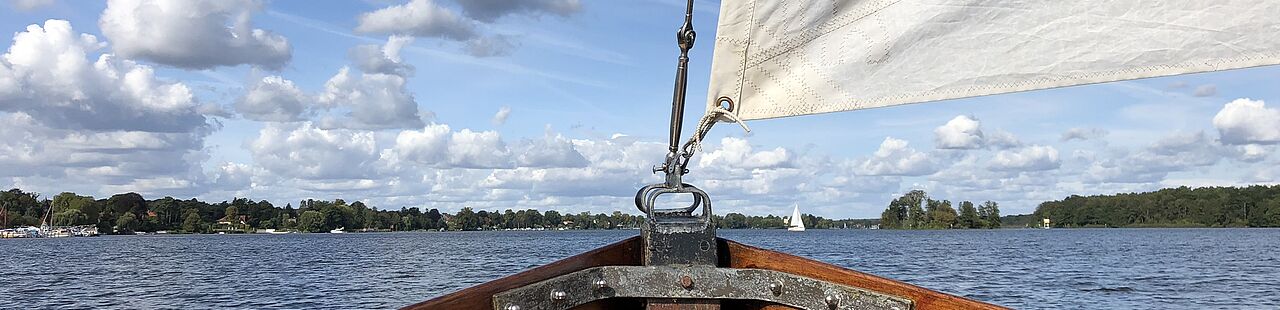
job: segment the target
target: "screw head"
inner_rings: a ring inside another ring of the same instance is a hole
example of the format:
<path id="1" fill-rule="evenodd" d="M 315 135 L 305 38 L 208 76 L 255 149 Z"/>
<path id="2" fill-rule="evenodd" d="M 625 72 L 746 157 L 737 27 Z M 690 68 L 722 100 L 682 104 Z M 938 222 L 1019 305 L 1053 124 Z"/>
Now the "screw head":
<path id="1" fill-rule="evenodd" d="M 687 289 L 691 289 L 693 285 L 693 282 L 690 276 L 686 275 L 685 275 L 681 277 L 680 281 L 680 285 L 685 288 Z"/>
<path id="2" fill-rule="evenodd" d="M 510 305 L 505 308 L 507 310 L 519 310 L 522 308 L 517 305 Z"/>
<path id="3" fill-rule="evenodd" d="M 608 287 L 607 283 L 605 280 L 601 279 L 593 282 L 593 288 L 597 290 L 601 290 Z"/>
<path id="4" fill-rule="evenodd" d="M 832 295 L 828 295 L 825 299 L 827 305 L 830 309 L 834 309 L 838 308 L 840 303 L 840 299 L 837 297 Z"/>
<path id="5" fill-rule="evenodd" d="M 563 291 L 559 290 L 556 290 L 551 293 L 551 298 L 554 300 L 559 301 L 564 300 L 567 298 L 567 294 Z"/>
<path id="6" fill-rule="evenodd" d="M 769 287 L 770 291 L 776 296 L 780 295 L 782 292 L 782 287 L 781 283 L 773 283 L 769 285 Z"/>

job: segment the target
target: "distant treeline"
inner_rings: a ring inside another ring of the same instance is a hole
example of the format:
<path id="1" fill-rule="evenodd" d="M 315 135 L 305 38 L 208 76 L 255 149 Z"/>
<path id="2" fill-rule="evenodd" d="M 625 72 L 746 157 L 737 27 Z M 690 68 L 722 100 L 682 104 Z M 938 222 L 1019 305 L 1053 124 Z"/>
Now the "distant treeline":
<path id="1" fill-rule="evenodd" d="M 959 205 L 959 211 L 952 207 L 952 202 L 948 200 L 935 200 L 931 198 L 922 190 L 913 190 L 890 202 L 880 219 L 880 227 L 884 229 L 946 229 L 1001 228 L 1001 218 L 998 203 L 991 201 L 987 201 L 978 206 L 969 201 L 962 201 Z"/>
<path id="2" fill-rule="evenodd" d="M 521 210 L 489 211 L 464 208 L 454 214 L 442 213 L 438 209 L 402 208 L 395 210 L 381 210 L 358 201 L 348 203 L 342 199 L 326 200 L 302 200 L 295 207 L 292 203 L 279 207 L 265 200 L 259 201 L 240 198 L 213 204 L 195 199 L 181 200 L 170 197 L 148 200 L 136 193 L 117 194 L 104 199 L 64 192 L 49 199 L 35 193 L 12 189 L 0 193 L 0 225 L 5 228 L 41 225 L 46 217 L 54 226 L 96 225 L 101 233 L 125 233 L 167 231 L 176 233 L 251 232 L 261 229 L 271 229 L 307 232 L 326 232 L 334 229 L 390 231 L 438 230 L 564 229 L 619 229 L 638 228 L 645 217 L 616 211 L 610 214 L 582 212 L 574 214 L 555 211 Z M 720 228 L 785 228 L 784 218 L 771 215 L 762 217 L 731 213 L 715 219 Z M 862 227 L 866 220 L 832 220 L 810 215 L 802 215 L 807 227 L 814 228 Z"/>
<path id="3" fill-rule="evenodd" d="M 1183 187 L 1163 189 L 1154 192 L 1088 196 L 1071 196 L 1062 200 L 1040 203 L 1034 214 L 1039 218 L 1049 218 L 1054 227 L 1276 227 L 1280 227 L 1280 186 L 1258 186 L 1244 187 L 1211 187 L 1195 188 Z"/>
<path id="4" fill-rule="evenodd" d="M 335 229 L 393 231 L 434 230 L 479 230 L 540 228 L 549 229 L 610 229 L 638 227 L 644 217 L 617 212 L 610 214 L 581 212 L 576 214 L 562 214 L 557 211 L 526 210 L 494 212 L 464 208 L 455 214 L 445 214 L 436 209 L 404 208 L 397 210 L 378 210 L 359 201 L 349 203 L 341 199 L 330 201 L 303 199 L 295 208 L 293 204 L 278 207 L 269 202 L 239 198 L 218 203 L 209 203 L 193 199 L 181 200 L 170 197 L 148 200 L 136 193 L 117 194 L 103 200 L 71 193 L 62 193 L 46 200 L 36 193 L 12 189 L 0 193 L 0 225 L 6 227 L 39 226 L 47 215 L 54 226 L 95 225 L 104 233 L 124 233 L 164 231 L 190 233 L 233 232 L 250 232 L 260 229 L 274 229 L 307 232 L 324 232 Z"/>
<path id="5" fill-rule="evenodd" d="M 773 215 L 762 216 L 746 215 L 739 213 L 728 213 L 722 217 L 717 215 L 714 217 L 718 228 L 727 229 L 778 229 L 787 227 L 787 218 Z M 811 214 L 802 214 L 801 218 L 806 228 L 813 229 L 821 229 L 866 228 L 875 224 L 875 220 L 861 219 L 847 219 L 837 220 L 824 218 L 820 216 L 815 216 Z"/>

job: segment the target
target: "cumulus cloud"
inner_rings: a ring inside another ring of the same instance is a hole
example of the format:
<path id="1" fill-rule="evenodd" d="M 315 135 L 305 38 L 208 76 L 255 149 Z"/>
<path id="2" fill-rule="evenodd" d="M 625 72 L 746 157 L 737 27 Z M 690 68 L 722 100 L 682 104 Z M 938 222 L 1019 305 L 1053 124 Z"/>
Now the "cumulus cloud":
<path id="1" fill-rule="evenodd" d="M 106 45 L 91 35 L 76 33 L 68 21 L 50 20 L 41 25 L 31 25 L 13 36 L 13 44 L 0 59 L 0 125 L 0 136 L 9 138 L 0 140 L 0 175 L 20 180 L 76 178 L 82 186 L 98 186 L 87 190 L 99 190 L 132 186 L 130 190 L 147 193 L 198 193 L 208 180 L 200 166 L 205 161 L 204 140 L 216 127 L 202 115 L 208 105 L 199 103 L 186 85 L 156 78 L 152 68 L 105 53 L 92 60 L 89 55 Z"/>
<path id="2" fill-rule="evenodd" d="M 492 118 L 491 122 L 495 127 L 504 125 L 509 117 L 511 112 L 511 108 L 507 106 L 503 106 L 499 108 L 499 109 Z"/>
<path id="3" fill-rule="evenodd" d="M 755 151 L 747 140 L 734 137 L 724 137 L 720 142 L 719 148 L 708 151 L 701 156 L 698 163 L 698 167 L 720 167 L 742 169 L 776 168 L 787 166 L 791 158 L 791 154 L 786 149 L 778 147 L 771 150 Z"/>
<path id="4" fill-rule="evenodd" d="M 980 128 L 980 122 L 977 120 L 968 116 L 961 115 L 952 119 L 942 126 L 938 127 L 934 130 L 935 136 L 935 143 L 939 149 L 975 149 L 983 147 L 983 133 Z"/>
<path id="5" fill-rule="evenodd" d="M 476 22 L 467 18 L 448 8 L 441 6 L 432 0 L 411 0 L 409 3 L 387 7 L 372 12 L 364 13 L 359 16 L 356 31 L 367 33 L 396 34 L 410 35 L 420 37 L 430 37 L 464 41 L 477 37 Z"/>
<path id="6" fill-rule="evenodd" d="M 23 112 L 37 119 L 44 125 L 58 128 L 96 130 L 125 130 L 159 132 L 190 132 L 207 126 L 204 117 L 197 112 L 198 102 L 187 85 L 157 80 L 151 67 L 120 59 L 111 54 L 103 54 L 94 61 L 88 58 L 88 53 L 104 46 L 92 35 L 76 33 L 68 22 L 60 20 L 48 20 L 43 26 L 30 24 L 25 32 L 15 33 L 14 42 L 0 62 L 0 111 Z"/>
<path id="7" fill-rule="evenodd" d="M 872 156 L 860 162 L 855 169 L 858 174 L 878 176 L 917 176 L 933 174 L 937 171 L 936 163 L 925 153 L 919 152 L 912 148 L 908 147 L 908 141 L 887 137 Z"/>
<path id="8" fill-rule="evenodd" d="M 250 86 L 247 91 L 235 104 L 236 111 L 246 118 L 251 120 L 277 122 L 288 122 L 305 120 L 305 115 L 309 114 L 310 98 L 295 86 L 293 82 L 278 76 L 269 76 Z"/>
<path id="9" fill-rule="evenodd" d="M 1120 152 L 1109 157 L 1100 158 L 1090 163 L 1083 176 L 1084 181 L 1098 183 L 1149 183 L 1163 180 L 1170 172 L 1183 171 L 1191 168 L 1210 166 L 1219 162 L 1226 152 L 1203 132 L 1177 132 L 1166 136 L 1138 150 Z"/>
<path id="10" fill-rule="evenodd" d="M 1107 130 L 1099 128 L 1088 128 L 1076 127 L 1068 130 L 1062 134 L 1060 140 L 1065 142 L 1066 141 L 1078 140 L 1083 141 L 1103 138 L 1110 133 Z"/>
<path id="11" fill-rule="evenodd" d="M 123 57 L 149 60 L 160 64 L 189 69 L 205 69 L 221 66 L 231 66 L 246 64 L 273 69 L 280 69 L 291 59 L 291 47 L 287 39 L 270 31 L 254 28 L 251 16 L 262 7 L 257 0 L 204 0 L 182 1 L 147 0 L 110 0 L 99 21 L 99 25 L 104 35 L 111 40 L 113 50 Z"/>
<path id="12" fill-rule="evenodd" d="M 1008 149 L 1023 146 L 1022 142 L 1013 134 L 1009 132 L 997 129 L 986 136 L 984 143 L 989 146 L 999 149 Z"/>
<path id="13" fill-rule="evenodd" d="M 394 35 L 389 37 L 387 41 L 383 46 L 369 45 L 362 45 L 352 48 L 349 53 L 349 57 L 354 65 L 362 71 L 368 73 L 387 74 L 403 76 L 409 76 L 413 74 L 414 68 L 413 66 L 403 63 L 400 54 L 401 49 L 405 46 L 413 42 L 413 37 Z"/>
<path id="14" fill-rule="evenodd" d="M 515 165 L 519 167 L 547 168 L 552 167 L 564 167 L 579 168 L 588 167 L 589 163 L 585 157 L 576 149 L 570 140 L 561 135 L 552 133 L 548 128 L 546 135 L 540 140 L 526 142 L 520 148 L 524 150 L 517 156 Z"/>
<path id="15" fill-rule="evenodd" d="M 324 90 L 318 98 L 318 102 L 327 108 L 344 108 L 348 111 L 344 119 L 329 118 L 322 121 L 323 127 L 332 128 L 378 129 L 410 128 L 423 126 L 416 101 L 405 87 L 406 79 L 401 76 L 384 74 L 354 73 L 348 68 L 344 67 L 334 76 L 326 82 Z"/>
<path id="16" fill-rule="evenodd" d="M 526 0 L 518 1 L 496 0 L 474 0 L 456 1 L 457 7 L 446 6 L 435 0 L 411 0 L 407 3 L 391 6 L 359 15 L 356 31 L 366 33 L 392 34 L 441 39 L 461 43 L 468 54 L 478 57 L 506 56 L 512 53 L 518 45 L 511 36 L 484 30 L 502 17 L 515 15 L 536 17 L 549 14 L 564 17 L 571 15 L 579 11 L 581 7 L 579 0 Z"/>
<path id="17" fill-rule="evenodd" d="M 294 178 L 311 179 L 360 179 L 370 177 L 374 172 L 374 164 L 378 159 L 376 140 L 372 132 L 340 129 L 321 129 L 308 122 L 298 124 L 284 123 L 269 123 L 260 130 L 258 137 L 246 143 L 246 148 L 256 163 L 272 173 Z"/>
<path id="18" fill-rule="evenodd" d="M 1280 143 L 1280 109 L 1267 108 L 1263 100 L 1254 100 L 1247 98 L 1240 98 L 1227 103 L 1213 118 L 1212 122 L 1224 143 L 1240 145 L 1247 144 L 1271 144 Z"/>
<path id="19" fill-rule="evenodd" d="M 1061 164 L 1057 149 L 1051 146 L 1033 145 L 1016 150 L 1007 150 L 998 152 L 991 161 L 991 169 L 1003 171 L 1035 171 L 1057 169 Z"/>

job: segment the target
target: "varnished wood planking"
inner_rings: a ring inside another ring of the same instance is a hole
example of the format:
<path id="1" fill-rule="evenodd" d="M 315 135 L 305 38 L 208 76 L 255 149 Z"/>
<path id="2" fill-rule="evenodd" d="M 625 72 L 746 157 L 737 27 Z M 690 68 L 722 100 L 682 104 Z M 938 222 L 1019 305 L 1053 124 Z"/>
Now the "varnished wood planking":
<path id="1" fill-rule="evenodd" d="M 753 247 L 721 238 L 719 246 L 721 262 L 721 267 L 738 268 L 752 268 L 778 271 L 851 286 L 891 295 L 904 297 L 913 301 L 916 309 L 922 310 L 945 309 L 1007 309 L 999 306 L 938 292 L 903 282 L 851 270 L 814 260 Z"/>
<path id="2" fill-rule="evenodd" d="M 636 265 L 640 264 L 641 243 L 639 237 L 633 237 L 622 241 L 509 276 L 464 289 L 454 293 L 429 300 L 402 308 L 415 310 L 424 309 L 490 310 L 494 308 L 492 304 L 492 296 L 500 292 L 534 283 L 569 273 L 597 266 Z M 585 308 L 599 307 L 604 304 L 597 304 Z"/>

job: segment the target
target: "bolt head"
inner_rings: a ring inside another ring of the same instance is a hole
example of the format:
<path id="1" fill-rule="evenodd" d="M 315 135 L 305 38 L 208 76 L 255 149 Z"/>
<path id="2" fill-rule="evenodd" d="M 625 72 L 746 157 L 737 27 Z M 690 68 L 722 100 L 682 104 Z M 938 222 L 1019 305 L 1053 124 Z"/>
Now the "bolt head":
<path id="1" fill-rule="evenodd" d="M 507 310 L 519 310 L 522 308 L 517 305 L 510 305 L 505 308 Z"/>
<path id="2" fill-rule="evenodd" d="M 840 299 L 837 297 L 832 295 L 828 295 L 825 299 L 826 303 L 830 309 L 834 309 L 838 308 L 840 303 Z"/>
<path id="3" fill-rule="evenodd" d="M 554 300 L 561 301 L 559 300 L 564 300 L 567 298 L 567 294 L 564 291 L 558 290 L 551 292 L 551 298 Z"/>
<path id="4" fill-rule="evenodd" d="M 601 279 L 593 282 L 593 285 L 596 290 L 600 290 L 608 287 L 607 283 L 605 280 Z"/>
<path id="5" fill-rule="evenodd" d="M 691 289 L 693 285 L 693 282 L 690 276 L 686 275 L 685 275 L 681 277 L 680 281 L 680 285 L 685 288 L 687 289 Z"/>
<path id="6" fill-rule="evenodd" d="M 769 288 L 773 295 L 777 296 L 781 294 L 782 292 L 782 285 L 779 283 L 774 283 L 769 285 Z"/>

